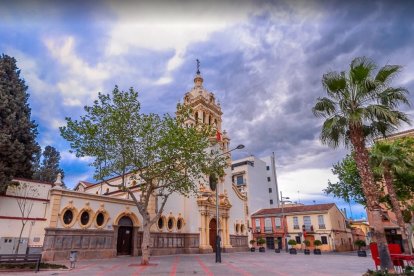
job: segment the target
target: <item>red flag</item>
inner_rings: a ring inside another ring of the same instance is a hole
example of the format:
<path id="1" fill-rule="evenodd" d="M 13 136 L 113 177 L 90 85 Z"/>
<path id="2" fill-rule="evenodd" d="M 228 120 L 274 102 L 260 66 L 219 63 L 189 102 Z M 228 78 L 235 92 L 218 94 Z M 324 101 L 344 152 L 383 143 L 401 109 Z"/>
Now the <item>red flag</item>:
<path id="1" fill-rule="evenodd" d="M 221 134 L 217 129 L 216 134 L 216 139 L 217 141 L 221 141 L 222 137 L 221 138 Z"/>

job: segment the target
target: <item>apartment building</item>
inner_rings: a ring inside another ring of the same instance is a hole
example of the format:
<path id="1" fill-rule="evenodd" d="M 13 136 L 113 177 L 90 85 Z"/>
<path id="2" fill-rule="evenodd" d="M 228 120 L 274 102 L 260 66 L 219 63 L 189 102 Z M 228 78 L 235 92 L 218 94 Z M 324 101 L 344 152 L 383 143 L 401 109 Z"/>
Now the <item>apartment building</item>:
<path id="1" fill-rule="evenodd" d="M 304 205 L 285 205 L 279 208 L 272 208 L 259 210 L 251 216 L 252 221 L 253 237 L 256 241 L 260 236 L 266 240 L 266 247 L 270 249 L 278 248 L 282 249 L 286 249 L 287 241 L 293 238 L 297 243 L 296 248 L 303 248 L 303 242 L 305 239 L 310 241 L 310 249 L 314 248 L 314 241 L 319 240 L 323 243 L 319 248 L 323 251 L 346 251 L 353 250 L 353 240 L 351 230 L 344 215 L 333 202 L 326 204 Z"/>

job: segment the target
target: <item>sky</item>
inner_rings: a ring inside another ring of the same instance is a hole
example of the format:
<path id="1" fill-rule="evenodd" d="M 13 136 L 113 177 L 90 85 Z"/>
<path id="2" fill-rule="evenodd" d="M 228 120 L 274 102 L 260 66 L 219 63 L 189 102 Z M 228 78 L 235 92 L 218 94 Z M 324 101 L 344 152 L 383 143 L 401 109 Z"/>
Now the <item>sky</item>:
<path id="1" fill-rule="evenodd" d="M 391 64 L 403 65 L 404 69 L 392 84 L 414 90 L 414 22 L 412 18 L 414 2 L 405 1 L 134 1 L 51 1 L 16 1 L 9 3 L 2 1 L 0 5 L 0 52 L 15 57 L 28 88 L 32 117 L 38 125 L 38 141 L 41 146 L 51 145 L 60 151 L 67 186 L 72 187 L 80 180 L 93 181 L 93 168 L 89 167 L 90 157 L 77 158 L 70 151 L 69 144 L 60 135 L 58 127 L 65 125 L 65 117 L 77 118 L 84 113 L 83 106 L 91 104 L 99 92 L 110 93 L 116 84 L 124 91 L 132 87 L 138 90 L 143 113 L 174 113 L 176 104 L 193 85 L 197 58 L 201 61 L 201 71 L 206 89 L 213 92 L 221 103 L 223 114 L 223 128 L 227 130 L 233 147 L 243 143 L 246 148 L 235 153 L 232 158 L 241 158 L 251 155 L 262 157 L 275 153 L 276 158 L 279 189 L 293 200 L 308 204 L 334 202 L 357 218 L 365 217 L 363 206 L 353 204 L 349 205 L 340 200 L 324 195 L 323 190 L 329 180 L 336 181 L 331 172 L 332 165 L 344 157 L 348 149 L 332 149 L 320 144 L 319 137 L 322 120 L 314 117 L 311 111 L 318 97 L 325 96 L 320 80 L 325 72 L 347 70 L 353 58 L 363 56 L 371 58 L 380 66 Z M 405 107 L 404 111 L 413 119 L 413 109 Z M 399 130 L 410 129 L 409 125 L 403 125 Z"/>

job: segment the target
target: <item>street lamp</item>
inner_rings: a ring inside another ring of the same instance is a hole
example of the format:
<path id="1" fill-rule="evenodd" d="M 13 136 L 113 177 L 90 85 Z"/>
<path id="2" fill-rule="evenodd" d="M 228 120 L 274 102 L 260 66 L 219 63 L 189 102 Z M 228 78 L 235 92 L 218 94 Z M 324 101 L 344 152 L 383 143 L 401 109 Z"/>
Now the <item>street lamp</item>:
<path id="1" fill-rule="evenodd" d="M 287 240 L 286 231 L 285 217 L 284 210 L 284 203 L 287 202 L 292 202 L 288 199 L 290 199 L 290 197 L 283 197 L 282 192 L 281 190 L 280 193 L 281 198 L 280 202 L 282 206 L 282 215 L 283 231 L 283 235 L 285 240 L 285 244 L 286 252 L 288 252 Z"/>
<path id="2" fill-rule="evenodd" d="M 219 232 L 219 225 L 220 227 L 219 220 L 219 209 L 218 190 L 218 184 L 217 182 L 215 186 L 216 198 L 216 217 L 217 221 L 216 232 L 216 264 L 217 262 L 221 263 L 221 246 L 220 248 L 221 238 Z M 239 144 L 237 147 L 230 150 L 226 152 L 220 154 L 216 156 L 214 160 L 218 158 L 218 157 L 231 152 L 235 150 L 242 149 L 245 147 L 243 144 Z"/>

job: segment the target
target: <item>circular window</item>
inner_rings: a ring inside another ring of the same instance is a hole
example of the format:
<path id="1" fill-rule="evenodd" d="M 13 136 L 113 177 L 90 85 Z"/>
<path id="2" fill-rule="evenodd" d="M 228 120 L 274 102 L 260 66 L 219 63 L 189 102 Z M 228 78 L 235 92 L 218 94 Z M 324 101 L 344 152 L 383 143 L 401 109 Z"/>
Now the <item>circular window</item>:
<path id="1" fill-rule="evenodd" d="M 170 217 L 167 222 L 168 229 L 171 230 L 173 229 L 174 223 L 174 219 Z"/>
<path id="2" fill-rule="evenodd" d="M 82 225 L 87 225 L 89 221 L 90 217 L 88 212 L 87 211 L 83 211 L 80 218 L 80 221 Z"/>
<path id="3" fill-rule="evenodd" d="M 163 229 L 164 225 L 164 218 L 162 217 L 161 216 L 158 220 L 158 227 L 159 229 Z"/>
<path id="4" fill-rule="evenodd" d="M 178 219 L 177 224 L 177 229 L 180 230 L 182 229 L 183 225 L 183 219 L 179 218 L 181 219 Z"/>
<path id="5" fill-rule="evenodd" d="M 102 226 L 104 222 L 105 218 L 104 214 L 102 213 L 98 213 L 98 215 L 96 217 L 96 223 L 98 226 Z"/>
<path id="6" fill-rule="evenodd" d="M 63 219 L 64 224 L 68 225 L 69 224 L 73 221 L 73 214 L 72 210 L 67 210 L 64 212 Z"/>
<path id="7" fill-rule="evenodd" d="M 214 191 L 215 191 L 217 184 L 217 177 L 213 174 L 209 176 L 209 185 L 211 190 Z"/>

